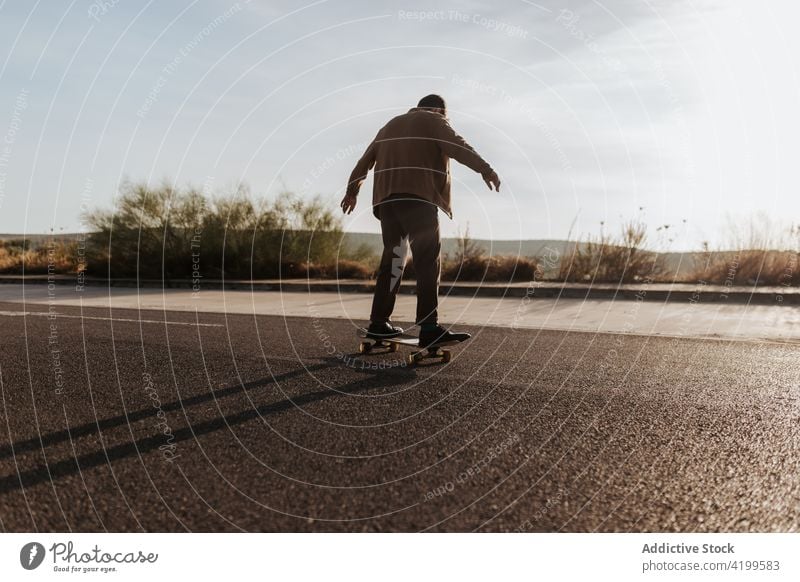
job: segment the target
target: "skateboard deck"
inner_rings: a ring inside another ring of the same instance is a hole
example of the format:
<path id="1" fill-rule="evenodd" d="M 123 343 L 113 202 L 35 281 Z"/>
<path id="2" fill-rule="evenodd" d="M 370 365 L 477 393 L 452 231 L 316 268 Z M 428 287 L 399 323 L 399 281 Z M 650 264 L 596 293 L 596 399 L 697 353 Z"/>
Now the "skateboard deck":
<path id="1" fill-rule="evenodd" d="M 399 346 L 408 346 L 414 348 L 419 348 L 406 356 L 406 364 L 412 365 L 427 359 L 438 359 L 445 363 L 451 361 L 451 352 L 441 347 L 461 343 L 458 341 L 440 342 L 421 348 L 419 344 L 419 338 L 404 334 L 389 338 L 377 338 L 370 336 L 365 328 L 358 328 L 357 335 L 363 340 L 359 346 L 359 353 L 366 354 L 370 353 L 377 349 L 382 351 L 393 353 L 397 351 Z"/>

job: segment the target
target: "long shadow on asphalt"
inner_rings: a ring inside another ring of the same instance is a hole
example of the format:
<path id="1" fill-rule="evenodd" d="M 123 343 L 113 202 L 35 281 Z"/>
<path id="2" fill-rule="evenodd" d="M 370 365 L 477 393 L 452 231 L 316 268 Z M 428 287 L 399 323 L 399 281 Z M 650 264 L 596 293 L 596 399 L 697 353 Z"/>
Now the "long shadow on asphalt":
<path id="1" fill-rule="evenodd" d="M 265 416 L 286 411 L 296 407 L 334 397 L 404 384 L 417 376 L 413 369 L 399 369 L 355 370 L 367 373 L 366 377 L 335 388 L 328 388 L 225 416 L 187 426 L 173 431 L 174 442 L 185 441 Z M 74 474 L 118 460 L 158 450 L 165 442 L 163 433 L 85 454 L 0 478 L 0 495 Z M 81 425 L 73 429 L 57 431 L 1 447 L 0 458 L 16 455 L 24 451 L 37 450 L 75 438 L 99 433 L 103 429 L 109 429 L 157 415 L 158 410 L 152 407 L 131 413 Z M 341 361 L 335 358 L 327 358 L 326 363 L 308 366 L 276 376 L 233 386 L 162 405 L 161 410 L 178 410 L 182 408 L 245 392 L 255 388 L 276 384 L 283 380 L 317 371 L 343 367 Z"/>
<path id="2" fill-rule="evenodd" d="M 0 447 L 0 459 L 7 458 L 17 454 L 36 450 L 76 438 L 97 434 L 102 430 L 107 430 L 156 416 L 158 412 L 158 408 L 150 406 L 140 410 L 106 419 L 97 420 L 66 430 L 55 431 Z M 238 394 L 257 388 L 305 374 L 306 370 L 313 371 L 329 368 L 328 364 L 320 364 L 302 369 L 294 370 L 281 375 L 275 376 L 269 380 L 263 379 L 216 390 L 161 405 L 161 410 L 169 412 Z"/>

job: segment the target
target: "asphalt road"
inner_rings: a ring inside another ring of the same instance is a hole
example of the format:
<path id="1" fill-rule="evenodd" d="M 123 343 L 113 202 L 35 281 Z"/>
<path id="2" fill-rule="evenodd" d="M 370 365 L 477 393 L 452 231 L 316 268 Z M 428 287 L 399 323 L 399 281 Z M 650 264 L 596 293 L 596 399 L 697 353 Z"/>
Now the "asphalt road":
<path id="1" fill-rule="evenodd" d="M 725 341 L 474 327 L 475 339 L 454 349 L 453 362 L 408 368 L 396 354 L 359 356 L 352 324 L 345 320 L 171 312 L 59 307 L 56 319 L 47 318 L 48 306 L 1 303 L 0 529 L 7 531 L 665 531 L 799 531 L 800 522 L 800 347 L 778 342 Z"/>

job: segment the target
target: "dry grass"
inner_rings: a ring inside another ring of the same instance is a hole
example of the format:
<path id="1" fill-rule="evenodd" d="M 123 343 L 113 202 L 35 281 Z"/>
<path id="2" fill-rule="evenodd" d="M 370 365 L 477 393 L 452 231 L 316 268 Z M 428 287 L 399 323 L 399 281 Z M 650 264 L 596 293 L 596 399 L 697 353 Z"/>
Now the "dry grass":
<path id="1" fill-rule="evenodd" d="M 646 224 L 639 220 L 633 220 L 624 225 L 619 236 L 602 233 L 596 237 L 589 237 L 586 241 L 574 244 L 571 253 L 567 253 L 561 260 L 558 277 L 560 281 L 611 283 L 630 283 L 645 280 L 654 280 L 663 278 L 665 271 L 663 260 L 658 253 L 644 249 L 648 238 Z"/>
<path id="2" fill-rule="evenodd" d="M 703 250 L 698 256 L 692 276 L 696 279 L 719 285 L 770 285 L 793 286 L 800 285 L 800 225 L 782 229 L 763 215 L 759 215 L 744 223 L 737 224 L 729 219 L 729 239 L 726 245 L 727 250 L 712 250 L 707 242 L 703 244 Z"/>
<path id="3" fill-rule="evenodd" d="M 27 240 L 12 240 L 8 241 L 0 241 L 0 273 L 13 274 L 64 274 L 76 272 L 77 265 L 76 256 L 76 244 L 59 241 L 53 241 L 41 246 L 33 247 Z"/>
<path id="4" fill-rule="evenodd" d="M 692 274 L 692 278 L 714 284 L 748 286 L 758 285 L 793 286 L 800 284 L 800 274 L 798 270 L 800 254 L 792 251 L 774 251 L 759 249 L 743 249 L 738 251 L 719 253 L 702 253 Z"/>
<path id="5" fill-rule="evenodd" d="M 708 243 L 704 243 L 702 252 L 698 255 L 692 275 L 693 279 L 726 286 L 741 285 L 749 286 L 758 285 L 791 286 L 800 286 L 800 225 L 782 229 L 763 216 L 755 216 L 746 223 L 737 225 L 729 221 L 730 236 L 725 248 L 733 250 L 712 250 Z"/>
<path id="6" fill-rule="evenodd" d="M 503 255 L 497 256 L 483 256 L 468 258 L 461 261 L 447 259 L 443 261 L 442 278 L 448 281 L 475 281 L 498 282 L 531 282 L 536 275 L 537 267 L 537 260 L 525 257 Z"/>
<path id="7" fill-rule="evenodd" d="M 249 279 L 285 277 L 336 279 L 373 279 L 378 260 L 368 248 L 341 249 L 342 233 L 339 218 L 318 199 L 307 202 L 287 194 L 273 201 L 256 203 L 243 188 L 227 196 L 208 199 L 195 189 L 180 191 L 167 185 L 153 189 L 137 184 L 125 184 L 113 211 L 97 211 L 88 217 L 97 230 L 89 237 L 88 274 L 117 277 L 138 275 L 144 278 L 187 277 L 198 263 L 204 278 L 227 277 Z M 729 240 L 713 250 L 706 242 L 700 252 L 692 253 L 696 264 L 684 281 L 734 286 L 755 285 L 800 286 L 800 226 L 781 228 L 759 215 L 744 223 L 729 225 Z M 676 275 L 666 271 L 664 257 L 649 245 L 646 225 L 639 219 L 629 221 L 615 237 L 604 232 L 574 244 L 562 257 L 553 280 L 594 283 L 672 282 Z M 447 281 L 524 282 L 542 278 L 541 262 L 536 258 L 487 254 L 470 236 L 468 230 L 458 238 L 456 252 L 442 257 L 442 279 Z M 0 274 L 69 274 L 78 271 L 78 243 L 54 237 L 34 245 L 27 239 L 0 241 Z M 410 259 L 405 271 L 405 279 L 415 279 L 414 266 Z"/>
<path id="8" fill-rule="evenodd" d="M 497 256 L 490 256 L 472 240 L 467 227 L 464 233 L 459 235 L 457 242 L 457 249 L 453 256 L 446 256 L 443 261 L 442 268 L 442 278 L 449 281 L 523 282 L 533 280 L 538 267 L 537 261 L 531 258 L 505 255 Z"/>
<path id="9" fill-rule="evenodd" d="M 481 282 L 530 282 L 536 277 L 541 278 L 541 272 L 537 273 L 538 263 L 536 259 L 522 256 L 504 255 L 489 256 L 471 237 L 468 229 L 457 238 L 457 251 L 451 255 L 445 255 L 442 259 L 441 278 L 446 281 Z M 415 279 L 413 260 L 409 260 L 405 270 L 404 278 Z"/>
<path id="10" fill-rule="evenodd" d="M 311 264 L 307 263 L 293 264 L 284 264 L 283 272 L 282 276 L 290 278 L 333 279 L 357 279 L 368 280 L 373 278 L 375 270 L 363 262 L 345 259 L 341 259 L 331 264 Z"/>

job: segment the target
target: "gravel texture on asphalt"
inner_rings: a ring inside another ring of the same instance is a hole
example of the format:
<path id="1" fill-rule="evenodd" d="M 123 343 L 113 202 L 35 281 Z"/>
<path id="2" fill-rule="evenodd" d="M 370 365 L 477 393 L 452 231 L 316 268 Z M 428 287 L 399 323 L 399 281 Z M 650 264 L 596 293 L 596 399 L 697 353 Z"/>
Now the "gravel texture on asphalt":
<path id="1" fill-rule="evenodd" d="M 405 366 L 403 357 L 408 351 L 360 356 L 353 322 L 336 319 L 59 307 L 57 317 L 48 317 L 48 306 L 0 303 L 2 334 L 0 362 L 0 531 L 798 531 L 800 522 L 800 347 L 776 342 L 705 340 L 495 328 L 468 328 L 474 339 L 453 349 L 452 362 Z"/>

